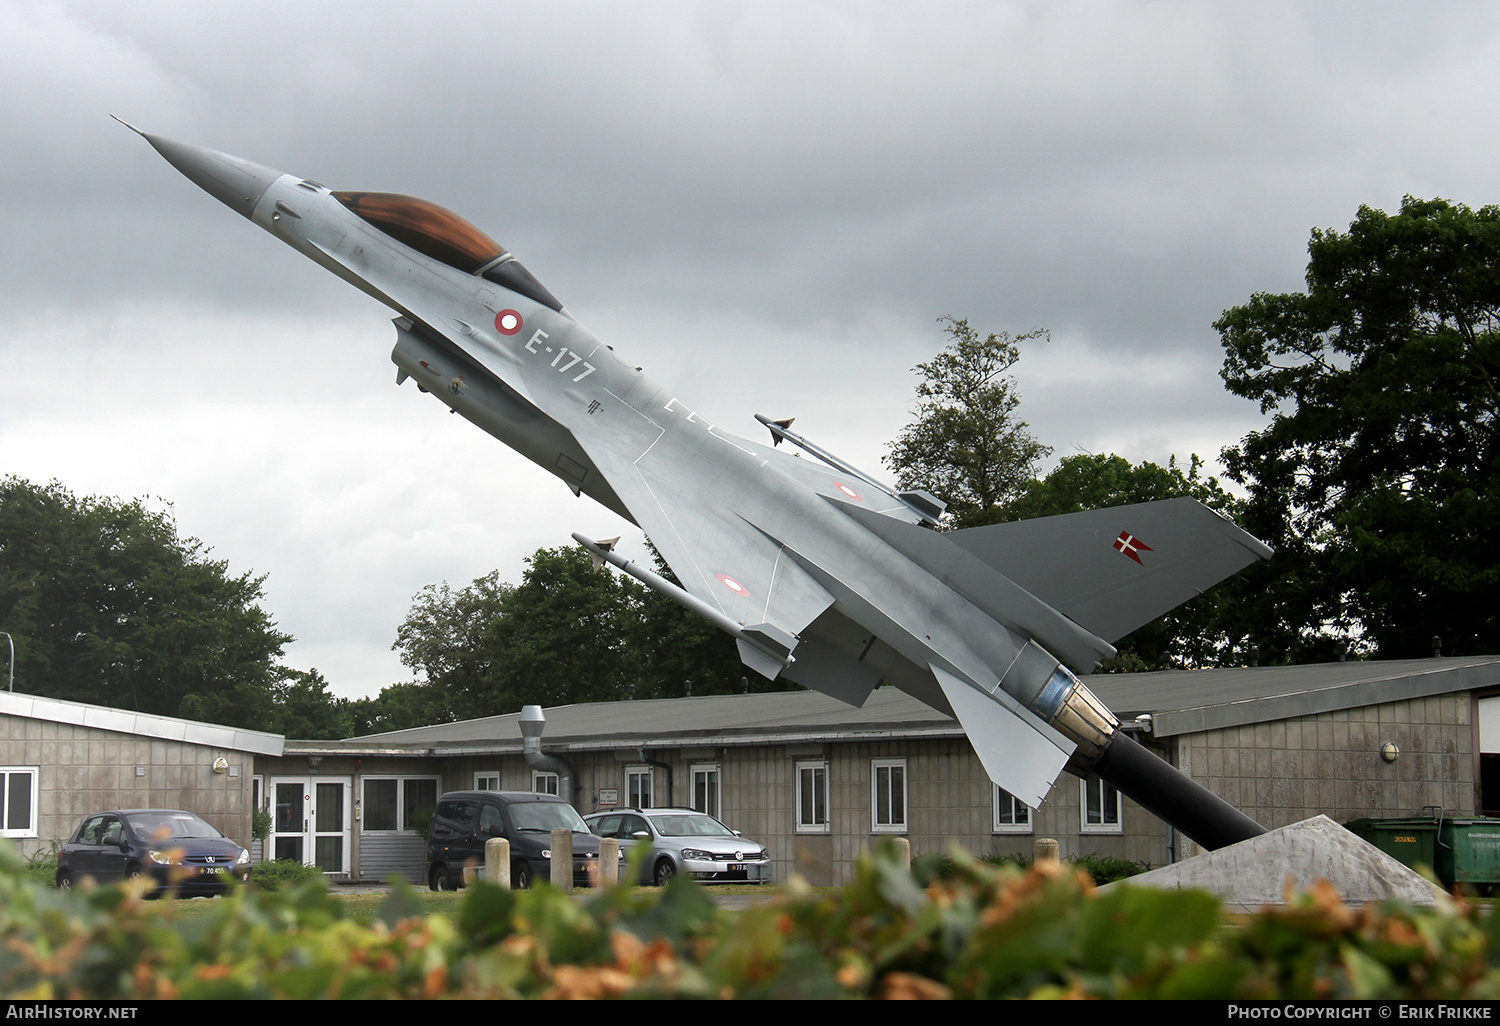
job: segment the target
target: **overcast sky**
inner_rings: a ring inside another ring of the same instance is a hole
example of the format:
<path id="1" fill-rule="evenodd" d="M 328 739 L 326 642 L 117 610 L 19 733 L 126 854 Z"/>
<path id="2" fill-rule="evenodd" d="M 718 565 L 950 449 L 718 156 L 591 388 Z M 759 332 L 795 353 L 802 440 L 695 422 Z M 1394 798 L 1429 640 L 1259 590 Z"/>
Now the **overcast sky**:
<path id="1" fill-rule="evenodd" d="M 1481 206 L 1499 200 L 1500 8 L 1492 4 L 1273 3 L 602 3 L 36 2 L 0 0 L 0 472 L 93 494 L 151 496 L 237 573 L 267 574 L 265 607 L 290 635 L 289 664 L 322 669 L 336 694 L 364 695 L 409 676 L 389 648 L 416 591 L 444 579 L 458 587 L 496 568 L 516 582 L 535 548 L 621 533 L 621 521 L 393 377 L 391 313 L 206 196 L 109 116 L 342 188 L 413 193 L 460 212 L 517 254 L 585 325 L 727 429 L 758 437 L 753 413 L 797 417 L 797 429 L 870 472 L 910 414 L 915 365 L 943 346 L 938 316 L 966 317 L 981 331 L 1051 329 L 1016 365 L 1026 419 L 1055 457 L 1086 450 L 1154 460 L 1215 455 L 1265 418 L 1222 390 L 1216 317 L 1256 292 L 1299 288 L 1312 226 L 1346 228 L 1362 203 L 1393 211 L 1405 193 Z"/>

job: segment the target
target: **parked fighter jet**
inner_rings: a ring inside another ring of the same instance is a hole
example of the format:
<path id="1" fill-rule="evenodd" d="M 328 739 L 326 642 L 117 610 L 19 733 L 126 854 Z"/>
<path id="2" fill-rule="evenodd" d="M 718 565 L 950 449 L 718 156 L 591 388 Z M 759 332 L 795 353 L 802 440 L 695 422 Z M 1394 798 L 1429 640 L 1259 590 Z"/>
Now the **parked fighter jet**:
<path id="1" fill-rule="evenodd" d="M 772 433 L 769 445 L 734 436 L 600 342 L 513 256 L 476 227 L 434 203 L 403 195 L 340 190 L 222 153 L 152 135 L 137 131 L 180 172 L 233 210 L 395 310 L 397 384 L 407 380 L 567 483 L 640 526 L 673 569 L 681 588 L 579 534 L 579 543 L 735 636 L 744 663 L 769 679 L 783 677 L 859 706 L 882 679 L 959 719 L 992 780 L 1029 804 L 1039 806 L 1060 770 L 1098 774 L 1209 848 L 1262 833 L 1261 827 L 1132 741 L 1079 678 L 1115 652 L 1110 643 L 1270 552 L 1268 547 L 1196 501 L 1179 499 L 958 531 L 935 532 L 944 504 L 925 492 L 893 490 L 791 431 L 790 422 L 758 418 Z M 795 457 L 777 446 L 785 439 L 817 458 Z"/>

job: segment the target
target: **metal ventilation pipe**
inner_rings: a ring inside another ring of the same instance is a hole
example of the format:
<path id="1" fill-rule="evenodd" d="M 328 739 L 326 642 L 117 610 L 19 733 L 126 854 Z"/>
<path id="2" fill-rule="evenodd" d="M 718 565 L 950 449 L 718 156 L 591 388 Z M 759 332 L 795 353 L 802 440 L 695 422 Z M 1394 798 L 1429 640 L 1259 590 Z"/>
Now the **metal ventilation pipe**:
<path id="1" fill-rule="evenodd" d="M 523 738 L 523 755 L 528 765 L 533 769 L 559 774 L 559 796 L 576 807 L 573 797 L 573 786 L 574 774 L 571 765 L 561 758 L 543 753 L 541 747 L 541 737 L 545 728 L 545 716 L 540 705 L 525 705 L 521 711 L 518 722 Z"/>

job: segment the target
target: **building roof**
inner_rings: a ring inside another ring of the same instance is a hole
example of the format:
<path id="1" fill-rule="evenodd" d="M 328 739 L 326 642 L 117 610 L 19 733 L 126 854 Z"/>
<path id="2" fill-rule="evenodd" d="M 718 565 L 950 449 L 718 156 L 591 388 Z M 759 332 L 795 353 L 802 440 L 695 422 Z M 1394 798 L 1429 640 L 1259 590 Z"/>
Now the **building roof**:
<path id="1" fill-rule="evenodd" d="M 1356 661 L 1300 665 L 1093 675 L 1086 679 L 1090 688 L 1121 719 L 1150 714 L 1156 736 L 1170 736 L 1456 692 L 1500 687 L 1500 655 L 1381 661 Z"/>
<path id="2" fill-rule="evenodd" d="M 76 725 L 134 735 L 196 744 L 256 754 L 278 756 L 283 753 L 284 740 L 281 735 L 226 726 L 38 696 L 0 692 L 0 714 Z"/>
<path id="3" fill-rule="evenodd" d="M 808 691 L 726 695 L 577 704 L 545 709 L 544 747 L 553 751 L 579 751 L 647 745 L 715 746 L 912 737 L 956 738 L 965 736 L 955 720 L 891 687 L 877 689 L 862 708 L 854 708 L 820 693 Z M 296 754 L 347 752 L 460 755 L 520 752 L 522 745 L 518 713 L 364 736 L 339 742 L 289 741 Z"/>
<path id="4" fill-rule="evenodd" d="M 1395 661 L 1355 661 L 1312 665 L 1092 675 L 1085 682 L 1122 720 L 1150 714 L 1155 735 L 1161 737 L 1452 692 L 1500 687 L 1500 656 Z M 952 738 L 965 736 L 957 721 L 890 686 L 875 690 L 863 708 L 854 708 L 816 692 L 802 691 L 578 704 L 547 709 L 543 744 L 548 751 L 587 751 L 637 746 L 664 747 L 810 743 L 899 737 Z M 522 751 L 518 712 L 510 714 L 409 729 L 338 741 L 289 741 L 288 753 L 427 755 L 502 754 Z"/>

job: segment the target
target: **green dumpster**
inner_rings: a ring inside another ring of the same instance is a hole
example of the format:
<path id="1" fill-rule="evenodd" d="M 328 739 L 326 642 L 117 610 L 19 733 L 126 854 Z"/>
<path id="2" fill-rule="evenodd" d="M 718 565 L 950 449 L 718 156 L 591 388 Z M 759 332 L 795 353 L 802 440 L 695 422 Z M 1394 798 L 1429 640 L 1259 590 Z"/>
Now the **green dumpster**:
<path id="1" fill-rule="evenodd" d="M 1407 818 L 1378 819 L 1364 818 L 1345 823 L 1346 828 L 1377 848 L 1411 868 L 1423 867 L 1443 878 L 1439 863 L 1439 820 L 1431 817 L 1411 817 Z"/>
<path id="2" fill-rule="evenodd" d="M 1439 877 L 1446 885 L 1463 884 L 1484 892 L 1500 882 L 1500 819 L 1476 817 L 1466 818 L 1444 819 L 1439 831 L 1436 870 Z"/>

